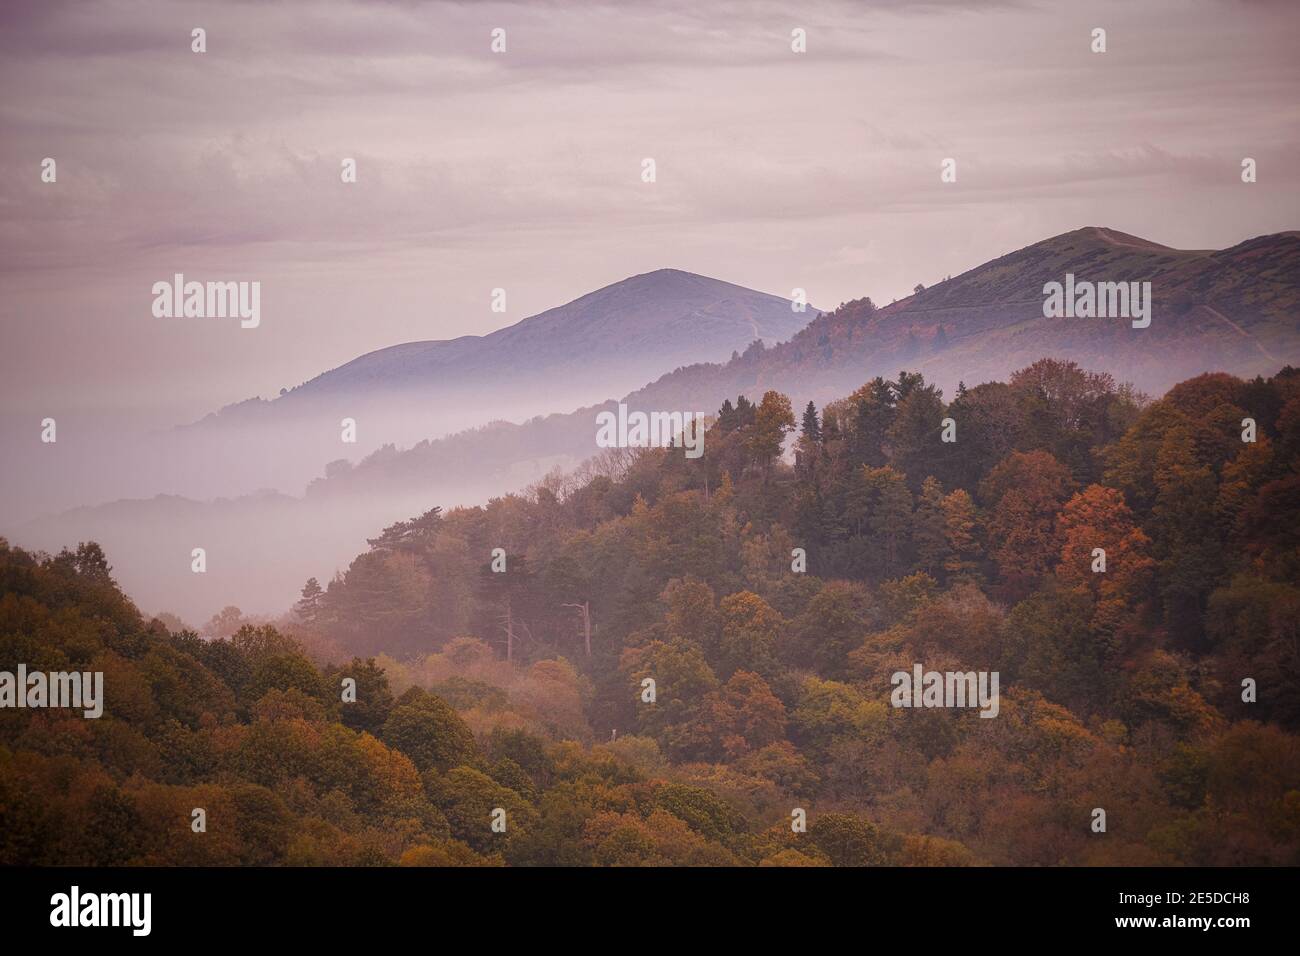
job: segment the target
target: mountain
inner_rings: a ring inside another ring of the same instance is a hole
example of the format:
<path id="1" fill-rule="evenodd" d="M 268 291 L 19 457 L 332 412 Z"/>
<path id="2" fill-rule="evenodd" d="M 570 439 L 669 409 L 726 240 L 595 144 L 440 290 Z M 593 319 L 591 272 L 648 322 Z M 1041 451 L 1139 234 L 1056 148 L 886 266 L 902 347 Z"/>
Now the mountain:
<path id="1" fill-rule="evenodd" d="M 1019 250 L 881 310 L 883 319 L 872 331 L 879 344 L 902 349 L 912 335 L 917 346 L 916 367 L 951 387 L 953 375 L 981 381 L 1050 353 L 1106 372 L 1156 394 L 1199 372 L 1215 369 L 1246 377 L 1268 373 L 1295 357 L 1300 313 L 1300 232 L 1258 237 L 1221 251 L 1180 251 L 1110 229 L 1089 226 Z M 1063 282 L 1068 272 L 1082 282 L 1151 282 L 1152 315 L 1149 328 L 1136 328 L 1121 319 L 1053 319 L 1042 316 L 1045 283 Z M 941 327 L 946 342 L 934 341 Z"/>
<path id="2" fill-rule="evenodd" d="M 415 404 L 427 408 L 456 397 L 473 399 L 478 420 L 465 422 L 465 405 L 456 408 L 461 428 L 502 417 L 518 417 L 518 405 L 535 414 L 541 396 L 551 410 L 571 408 L 623 393 L 678 366 L 724 359 L 758 339 L 771 343 L 793 336 L 815 313 L 795 312 L 789 300 L 680 270 L 662 269 L 628 278 L 484 336 L 405 343 L 370 352 L 267 401 L 256 399 L 230 406 L 203 421 L 227 424 L 348 412 L 362 405 Z"/>
<path id="3" fill-rule="evenodd" d="M 1156 394 L 1202 371 L 1219 370 L 1245 377 L 1270 373 L 1300 357 L 1300 231 L 1262 236 L 1221 251 L 1180 251 L 1110 229 L 1089 226 L 1018 250 L 880 309 L 864 298 L 816 318 L 790 341 L 717 369 L 683 369 L 662 378 L 633 397 L 642 403 L 704 401 L 716 395 L 776 388 L 802 398 L 826 401 L 878 374 L 893 376 L 901 367 L 920 371 L 951 394 L 959 381 L 971 385 L 1000 378 L 1045 356 L 1071 360 Z M 1043 316 L 1044 284 L 1064 281 L 1068 272 L 1082 282 L 1151 282 L 1151 325 L 1141 330 L 1122 318 L 1047 318 Z"/>
<path id="4" fill-rule="evenodd" d="M 861 298 L 819 315 L 790 340 L 769 349 L 758 342 L 725 364 L 702 363 L 677 369 L 621 399 L 632 409 L 716 411 L 723 399 L 743 393 L 755 401 L 769 388 L 791 395 L 797 408 L 809 400 L 821 403 L 846 395 L 876 375 L 892 377 L 901 369 L 918 370 L 952 396 L 957 386 L 1001 379 L 1045 356 L 1069 360 L 1155 395 L 1204 371 L 1224 371 L 1243 377 L 1271 374 L 1287 363 L 1300 364 L 1300 231 L 1262 236 L 1221 251 L 1181 251 L 1106 228 L 1086 227 L 1020 249 L 883 308 Z M 595 414 L 615 406 L 613 401 L 574 412 L 423 442 L 401 453 L 391 448 L 312 486 L 315 493 L 405 488 L 436 474 L 450 476 L 469 466 L 497 470 L 547 454 L 579 461 L 595 454 Z M 1043 285 L 1063 281 L 1069 272 L 1082 282 L 1151 282 L 1151 326 L 1140 329 L 1124 318 L 1045 318 Z"/>
<path id="5" fill-rule="evenodd" d="M 729 361 L 685 365 L 622 398 L 632 409 L 715 413 L 724 398 L 782 390 L 798 408 L 811 399 L 819 404 L 849 394 L 876 375 L 895 377 L 900 369 L 919 370 L 951 398 L 959 380 L 969 386 L 1001 378 L 1044 357 L 1067 359 L 1158 396 L 1177 382 L 1209 370 L 1246 377 L 1272 374 L 1287 364 L 1300 365 L 1300 232 L 1262 236 L 1221 251 L 1176 250 L 1108 229 L 1089 227 L 1036 243 L 879 309 L 866 297 L 817 316 L 789 340 L 770 347 L 758 340 Z M 291 504 L 262 497 L 239 498 L 220 506 L 162 501 L 112 505 L 59 515 L 20 527 L 11 536 L 16 543 L 51 549 L 93 536 L 118 557 L 122 582 L 148 606 L 167 606 L 198 619 L 237 599 L 252 602 L 244 610 L 277 610 L 289 604 L 305 577 L 304 553 L 322 580 L 356 554 L 376 529 L 439 505 L 472 504 L 523 487 L 557 466 L 570 470 L 596 454 L 596 414 L 617 405 L 610 399 L 566 414 L 556 413 L 516 423 L 494 422 L 401 449 L 387 443 L 355 464 L 337 460 Z M 1152 282 L 1151 326 L 1138 330 L 1126 319 L 1050 319 L 1043 316 L 1043 284 L 1062 281 L 1068 272 L 1080 280 Z M 239 562 L 245 582 L 241 590 L 219 588 L 211 570 L 202 588 L 189 575 L 190 547 L 220 541 L 228 562 Z M 633 289 L 651 287 L 737 289 L 684 273 L 660 273 L 629 279 Z M 620 329 L 630 337 L 626 310 L 611 309 L 591 328 Z M 524 348 L 522 323 L 499 334 L 513 352 Z M 681 328 L 682 310 L 661 311 L 658 329 Z M 417 367 L 422 360 L 398 349 L 394 367 Z M 564 363 L 563 351 L 549 350 L 539 363 Z M 577 355 L 623 345 L 587 343 Z M 621 284 L 591 294 L 622 298 Z M 356 369 L 337 382 L 367 381 Z M 144 518 L 153 512 L 176 514 L 176 520 Z M 566 314 L 571 318 L 596 315 L 586 307 Z M 357 361 L 380 362 L 383 351 Z M 326 375 L 312 388 L 327 392 Z M 165 551 L 167 572 L 156 566 Z M 481 368 L 498 368 L 483 357 Z"/>
<path id="6" fill-rule="evenodd" d="M 404 446 L 497 421 L 523 421 L 539 413 L 565 412 L 627 392 L 684 364 L 725 359 L 756 341 L 777 342 L 798 332 L 816 312 L 795 312 L 789 300 L 680 270 L 662 269 L 620 281 L 486 335 L 399 344 L 362 355 L 272 399 L 253 398 L 230 405 L 194 423 L 144 438 L 130 451 L 129 461 L 142 463 L 131 486 L 117 495 L 151 495 L 163 491 L 198 499 L 245 494 L 266 488 L 295 493 L 332 464 L 354 462 L 389 443 Z M 42 508 L 51 511 L 85 501 L 95 484 L 83 479 L 80 492 Z M 354 422 L 348 441 L 342 440 L 345 419 Z M 90 468 L 58 481 L 60 488 Z"/>

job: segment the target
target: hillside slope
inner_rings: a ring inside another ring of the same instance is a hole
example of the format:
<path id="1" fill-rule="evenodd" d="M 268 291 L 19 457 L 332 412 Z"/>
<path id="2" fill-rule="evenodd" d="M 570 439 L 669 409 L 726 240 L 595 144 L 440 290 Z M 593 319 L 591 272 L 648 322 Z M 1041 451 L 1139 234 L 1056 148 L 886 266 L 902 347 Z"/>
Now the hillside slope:
<path id="1" fill-rule="evenodd" d="M 531 410 L 561 410 L 620 394 L 677 367 L 702 361 L 724 360 L 757 339 L 772 343 L 795 334 L 815 312 L 795 312 L 788 300 L 681 270 L 662 269 L 620 281 L 486 335 L 405 343 L 370 352 L 318 376 L 271 401 L 253 400 L 230 406 L 204 420 L 206 424 L 238 424 L 317 416 L 381 402 L 386 411 L 404 411 L 404 402 L 429 405 L 460 399 L 502 417 L 518 404 Z M 481 416 L 469 426 L 489 420 Z"/>
<path id="2" fill-rule="evenodd" d="M 1072 361 L 1158 396 L 1177 382 L 1207 371 L 1223 371 L 1246 378 L 1271 374 L 1287 363 L 1300 364 L 1300 232 L 1258 237 L 1221 251 L 1179 251 L 1109 229 L 1086 227 L 1018 250 L 881 309 L 865 297 L 818 316 L 790 340 L 770 348 L 756 344 L 725 364 L 701 363 L 677 369 L 623 398 L 629 406 L 646 410 L 715 411 L 723 399 L 743 393 L 755 401 L 769 388 L 791 395 L 797 407 L 810 400 L 820 404 L 853 391 L 874 376 L 893 376 L 901 369 L 917 370 L 951 396 L 960 381 L 970 386 L 1003 378 L 1045 356 Z M 425 442 L 401 453 L 390 449 L 314 489 L 401 486 L 465 461 L 496 468 L 550 454 L 582 459 L 594 454 L 595 414 L 616 404 L 611 401 L 572 413 Z M 1067 272 L 1089 281 L 1152 282 L 1151 327 L 1138 330 L 1126 319 L 1044 318 L 1043 284 L 1063 280 Z"/>

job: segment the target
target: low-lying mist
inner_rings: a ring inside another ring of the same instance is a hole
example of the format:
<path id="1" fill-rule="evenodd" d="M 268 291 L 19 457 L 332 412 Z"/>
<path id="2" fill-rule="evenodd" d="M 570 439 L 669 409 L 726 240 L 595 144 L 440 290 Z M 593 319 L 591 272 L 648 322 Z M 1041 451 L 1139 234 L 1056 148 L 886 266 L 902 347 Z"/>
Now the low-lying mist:
<path id="1" fill-rule="evenodd" d="M 308 576 L 325 582 L 349 563 L 384 526 L 430 509 L 485 503 L 489 497 L 521 489 L 557 465 L 572 466 L 577 460 L 560 454 L 501 467 L 480 467 L 476 461 L 449 461 L 447 480 L 423 480 L 399 489 L 368 485 L 337 490 L 340 476 L 386 444 L 403 448 L 508 417 L 520 422 L 550 409 L 518 399 L 487 405 L 472 395 L 434 405 L 413 400 L 356 402 L 346 417 L 335 407 L 308 414 L 264 416 L 262 421 L 210 419 L 194 425 L 164 430 L 132 429 L 115 417 L 68 413 L 56 419 L 56 442 L 42 443 L 40 423 L 8 417 L 0 427 L 2 447 L 29 451 L 7 455 L 0 533 L 16 545 L 53 552 L 86 541 L 99 541 L 111 558 L 115 577 L 145 612 L 170 611 L 195 627 L 228 604 L 250 613 L 277 613 L 291 606 Z M 205 549 L 206 572 L 191 571 L 193 549 Z M 566 402 L 564 395 L 550 395 L 549 401 Z"/>

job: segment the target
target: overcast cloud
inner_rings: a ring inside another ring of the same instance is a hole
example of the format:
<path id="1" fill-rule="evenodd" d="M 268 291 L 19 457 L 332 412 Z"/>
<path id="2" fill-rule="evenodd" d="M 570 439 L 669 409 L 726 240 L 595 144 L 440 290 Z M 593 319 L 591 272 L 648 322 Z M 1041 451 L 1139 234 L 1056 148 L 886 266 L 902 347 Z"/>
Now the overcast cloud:
<path id="1" fill-rule="evenodd" d="M 184 420 L 254 394 L 271 395 L 364 352 L 398 342 L 483 333 L 630 275 L 673 266 L 786 296 L 798 285 L 821 307 L 866 294 L 882 302 L 1050 235 L 1100 224 L 1181 248 L 1211 248 L 1299 226 L 1296 176 L 1300 6 L 1290 3 L 1161 2 L 1067 3 L 387 3 L 365 2 L 200 3 L 113 0 L 98 3 L 6 2 L 0 10 L 0 396 L 9 415 L 116 408 L 153 425 Z M 181 271 L 189 278 L 262 281 L 262 326 L 157 319 L 150 314 L 151 284 Z M 339 183 L 341 158 L 357 158 L 359 183 Z M 1259 161 L 1259 183 L 1240 183 L 1241 157 Z M 508 289 L 509 315 L 489 311 L 492 288 Z M 489 53 L 489 31 L 508 30 L 508 54 Z M 808 30 L 808 54 L 790 53 L 791 28 Z M 957 158 L 958 183 L 940 184 L 939 162 Z M 1089 32 L 1106 27 L 1109 52 L 1091 54 Z M 208 53 L 190 53 L 191 28 L 206 28 Z M 658 183 L 640 183 L 641 158 L 656 158 Z M 58 184 L 40 183 L 40 161 L 57 159 Z"/>

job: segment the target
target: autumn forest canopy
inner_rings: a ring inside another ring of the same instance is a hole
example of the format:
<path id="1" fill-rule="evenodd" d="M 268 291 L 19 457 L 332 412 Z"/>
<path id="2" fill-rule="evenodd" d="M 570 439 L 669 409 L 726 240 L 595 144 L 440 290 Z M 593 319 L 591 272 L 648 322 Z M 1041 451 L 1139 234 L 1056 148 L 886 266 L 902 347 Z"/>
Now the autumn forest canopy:
<path id="1" fill-rule="evenodd" d="M 1267 379 L 1201 374 L 1155 399 L 1068 362 L 1043 359 L 1002 381 L 959 387 L 949 400 L 915 371 L 872 380 L 839 401 L 797 408 L 780 392 L 726 401 L 711 419 L 699 459 L 678 448 L 609 449 L 583 467 L 479 507 L 430 510 L 381 530 L 340 575 L 307 582 L 292 613 L 271 623 L 230 618 L 206 639 L 166 617 L 147 619 L 117 587 L 105 552 L 91 541 L 51 556 L 0 545 L 0 670 L 103 671 L 106 708 L 96 721 L 59 709 L 11 710 L 0 721 L 0 862 L 37 864 L 608 865 L 1213 865 L 1300 864 L 1300 372 L 1288 366 Z M 918 665 L 942 672 L 998 672 L 1002 699 L 995 720 L 969 709 L 892 707 L 891 675 Z M 1095 807 L 1106 810 L 1105 833 L 1090 827 Z M 202 807 L 207 831 L 192 831 L 192 810 Z"/>

